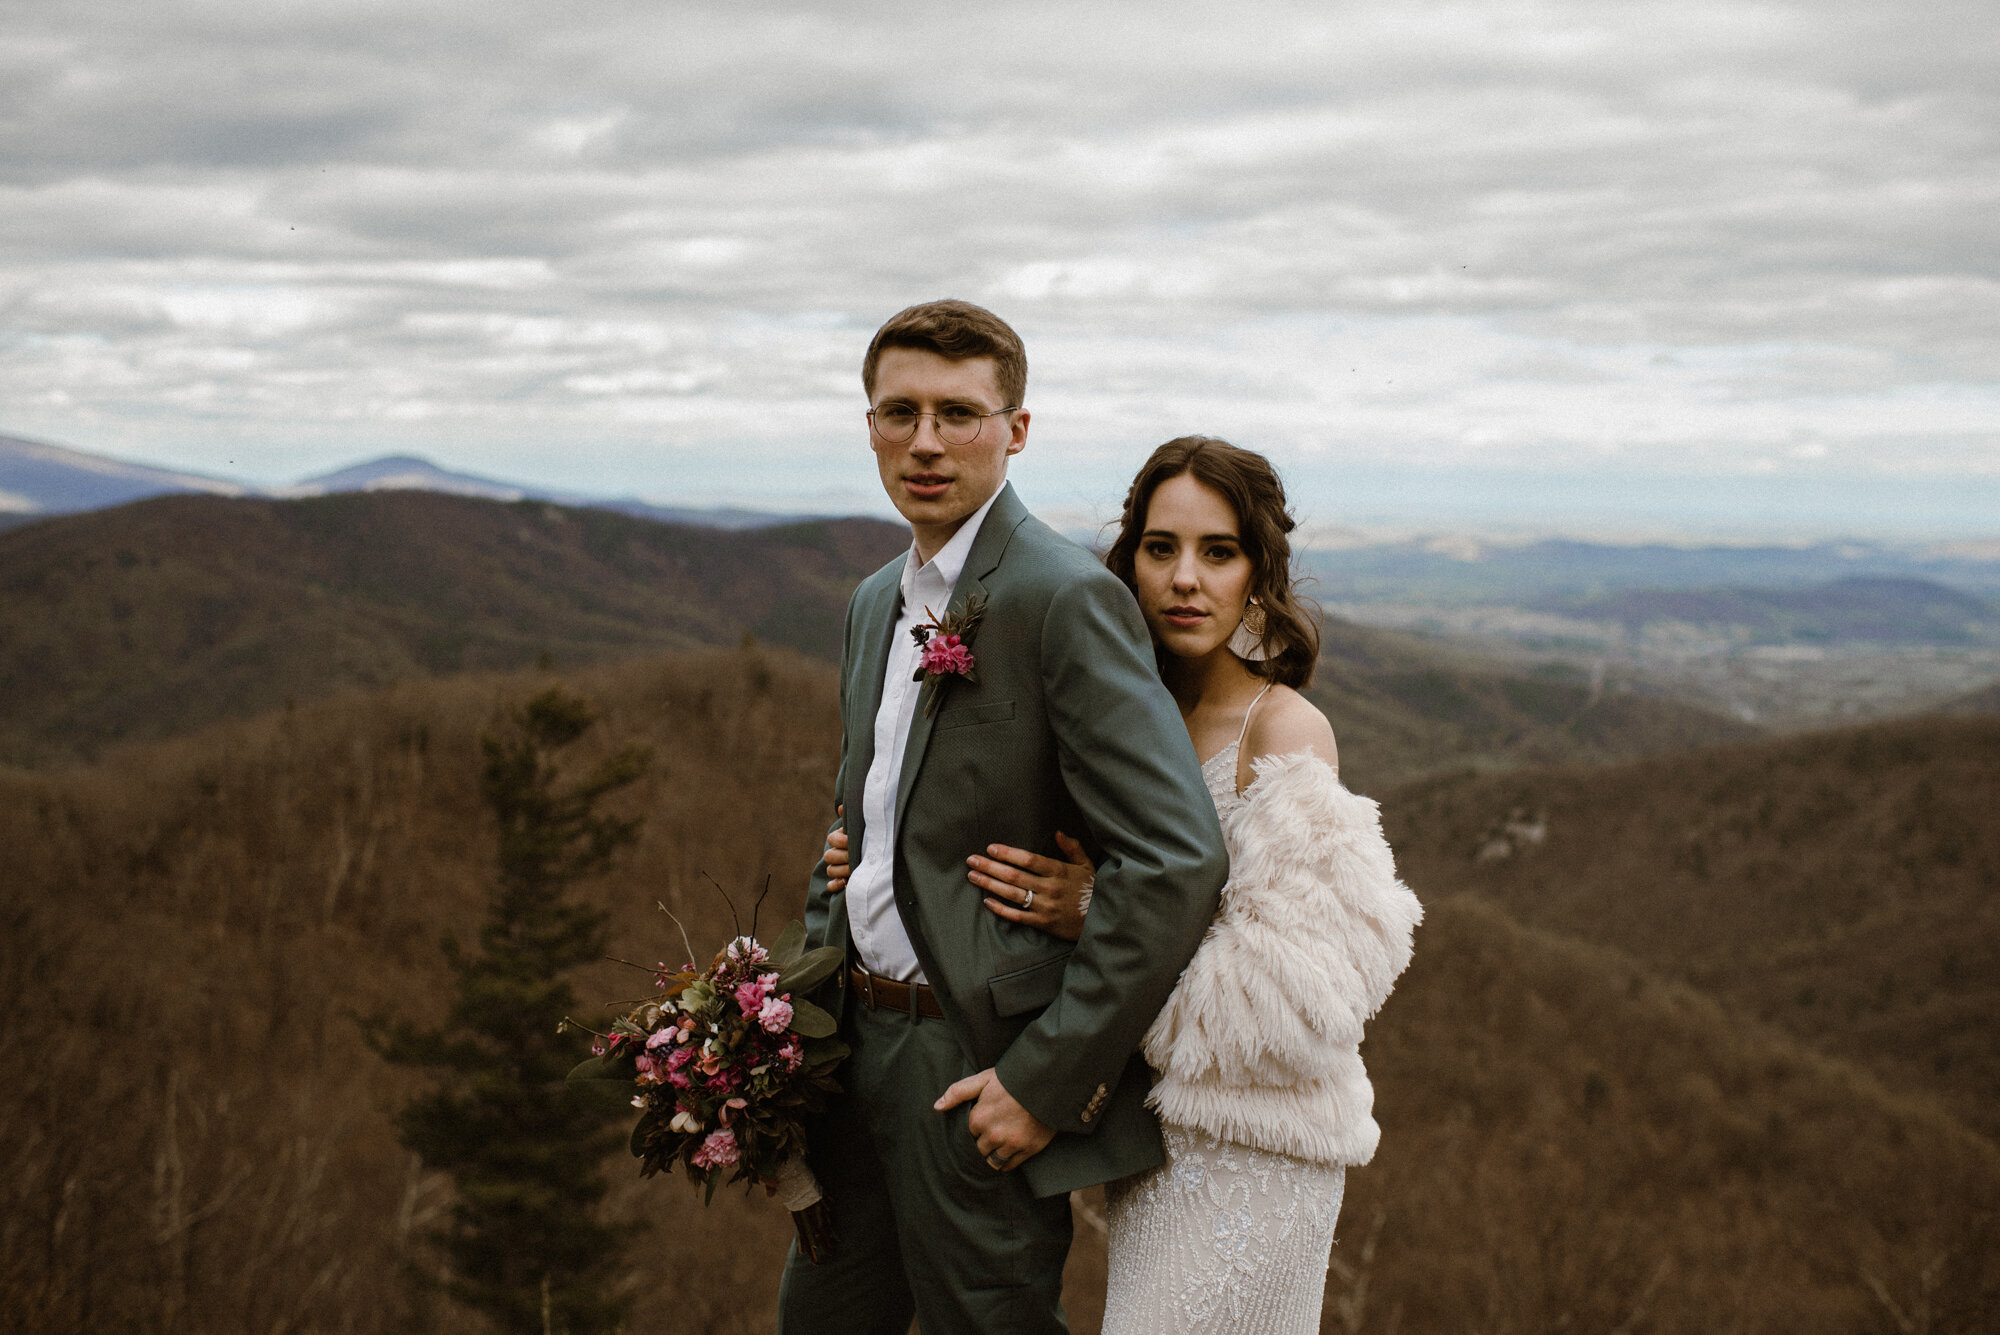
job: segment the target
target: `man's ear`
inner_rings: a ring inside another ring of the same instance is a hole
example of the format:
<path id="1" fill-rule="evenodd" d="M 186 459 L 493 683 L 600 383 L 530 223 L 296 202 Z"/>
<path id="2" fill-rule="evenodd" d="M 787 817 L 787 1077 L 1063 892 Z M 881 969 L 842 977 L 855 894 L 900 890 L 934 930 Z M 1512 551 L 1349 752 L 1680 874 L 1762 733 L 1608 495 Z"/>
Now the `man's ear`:
<path id="1" fill-rule="evenodd" d="M 1025 448 L 1030 418 L 1030 413 L 1024 409 L 1015 412 L 1012 419 L 1010 436 L 1006 452 L 1010 456 L 1017 454 Z"/>

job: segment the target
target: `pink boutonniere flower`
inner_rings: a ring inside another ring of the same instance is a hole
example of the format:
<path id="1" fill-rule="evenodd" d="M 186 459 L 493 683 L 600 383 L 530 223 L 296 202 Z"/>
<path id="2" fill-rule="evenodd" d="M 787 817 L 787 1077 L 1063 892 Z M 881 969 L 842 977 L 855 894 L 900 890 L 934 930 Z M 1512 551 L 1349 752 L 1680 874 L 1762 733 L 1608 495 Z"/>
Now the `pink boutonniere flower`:
<path id="1" fill-rule="evenodd" d="M 913 679 L 933 688 L 926 692 L 925 716 L 935 713 L 944 685 L 954 676 L 976 684 L 976 660 L 969 646 L 987 607 L 985 596 L 976 594 L 969 598 L 961 611 L 940 617 L 926 609 L 931 621 L 913 626 L 911 632 L 919 648 L 919 663 Z"/>

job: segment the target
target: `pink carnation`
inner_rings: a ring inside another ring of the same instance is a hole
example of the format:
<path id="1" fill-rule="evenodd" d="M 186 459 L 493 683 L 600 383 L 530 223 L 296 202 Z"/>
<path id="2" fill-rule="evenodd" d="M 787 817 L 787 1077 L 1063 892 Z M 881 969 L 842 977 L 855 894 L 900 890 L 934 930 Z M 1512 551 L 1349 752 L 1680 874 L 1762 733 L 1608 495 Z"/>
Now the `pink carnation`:
<path id="1" fill-rule="evenodd" d="M 921 658 L 922 671 L 928 675 L 970 675 L 974 665 L 973 655 L 957 635 L 933 635 L 924 645 Z"/>
<path id="2" fill-rule="evenodd" d="M 758 1021 L 766 1032 L 774 1034 L 782 1032 L 788 1028 L 794 1017 L 793 1006 L 784 998 L 772 996 L 765 998 L 757 1015 Z"/>
<path id="3" fill-rule="evenodd" d="M 737 986 L 734 996 L 743 1015 L 754 1017 L 758 1015 L 768 993 L 777 976 L 773 974 L 762 974 Z"/>
<path id="4" fill-rule="evenodd" d="M 691 1157 L 691 1161 L 694 1166 L 706 1169 L 734 1166 L 739 1160 L 739 1149 L 733 1132 L 725 1129 L 719 1129 L 709 1134 Z"/>

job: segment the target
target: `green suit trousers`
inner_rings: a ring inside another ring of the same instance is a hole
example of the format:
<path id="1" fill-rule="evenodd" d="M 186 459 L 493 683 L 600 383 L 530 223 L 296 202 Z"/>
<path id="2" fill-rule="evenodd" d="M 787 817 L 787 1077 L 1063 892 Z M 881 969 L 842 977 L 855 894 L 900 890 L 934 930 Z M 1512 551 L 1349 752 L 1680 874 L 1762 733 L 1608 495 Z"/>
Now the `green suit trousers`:
<path id="1" fill-rule="evenodd" d="M 845 1031 L 854 1051 L 839 1075 L 847 1091 L 815 1136 L 809 1159 L 833 1209 L 836 1238 L 831 1257 L 816 1267 L 792 1248 L 780 1286 L 779 1335 L 906 1335 L 913 1313 L 925 1335 L 1045 1335 L 1066 1330 L 1060 1306 L 1061 1276 L 1072 1236 L 1067 1194 L 1036 1198 L 1021 1172 L 997 1173 L 981 1159 L 966 1124 L 970 1103 L 940 1114 L 931 1105 L 950 1083 L 973 1072 L 946 1021 L 870 1009 L 850 997 Z"/>

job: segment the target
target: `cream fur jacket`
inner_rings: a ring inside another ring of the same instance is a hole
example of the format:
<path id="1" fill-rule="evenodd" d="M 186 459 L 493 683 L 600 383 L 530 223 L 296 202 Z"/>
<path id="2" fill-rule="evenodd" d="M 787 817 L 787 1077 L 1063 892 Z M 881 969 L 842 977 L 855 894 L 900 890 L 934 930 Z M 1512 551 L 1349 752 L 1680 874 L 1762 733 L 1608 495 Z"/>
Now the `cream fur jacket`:
<path id="1" fill-rule="evenodd" d="M 1325 760 L 1303 753 L 1253 761 L 1254 780 L 1238 802 L 1220 804 L 1231 869 L 1216 919 L 1144 1040 L 1144 1053 L 1159 1076 L 1148 1100 L 1163 1119 L 1247 1145 L 1317 1162 L 1361 1165 L 1371 1158 L 1381 1133 L 1372 1116 L 1372 1091 L 1358 1052 L 1365 1023 L 1376 1013 L 1411 957 L 1412 934 L 1423 913 L 1415 895 L 1398 880 L 1375 802 L 1345 790 Z"/>

